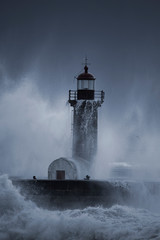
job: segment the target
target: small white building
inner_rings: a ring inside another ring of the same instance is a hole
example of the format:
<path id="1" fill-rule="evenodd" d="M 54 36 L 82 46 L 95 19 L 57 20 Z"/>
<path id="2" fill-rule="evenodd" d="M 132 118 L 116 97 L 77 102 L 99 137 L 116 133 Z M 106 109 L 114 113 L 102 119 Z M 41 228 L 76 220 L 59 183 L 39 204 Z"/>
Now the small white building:
<path id="1" fill-rule="evenodd" d="M 48 179 L 50 180 L 55 179 L 59 180 L 76 179 L 78 178 L 77 170 L 76 166 L 74 162 L 65 158 L 60 158 L 55 160 L 49 165 L 48 170 Z"/>
<path id="2" fill-rule="evenodd" d="M 89 170 L 89 166 L 88 162 L 84 159 L 80 158 L 74 159 L 70 159 L 72 160 L 62 157 L 55 160 L 49 165 L 48 170 L 48 179 L 51 180 L 65 180 L 84 179 L 86 176 L 91 174 Z"/>

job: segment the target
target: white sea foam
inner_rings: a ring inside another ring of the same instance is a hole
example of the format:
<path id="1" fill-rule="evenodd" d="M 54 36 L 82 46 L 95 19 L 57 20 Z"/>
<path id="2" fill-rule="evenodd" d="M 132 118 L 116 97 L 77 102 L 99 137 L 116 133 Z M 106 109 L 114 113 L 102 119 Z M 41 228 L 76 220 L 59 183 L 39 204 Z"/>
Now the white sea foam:
<path id="1" fill-rule="evenodd" d="M 60 211 L 59 210 L 51 211 L 39 208 L 32 202 L 26 200 L 12 184 L 6 175 L 0 176 L 0 240 L 7 240 L 62 240 L 62 239 L 69 240 L 104 240 L 102 239 L 111 240 L 130 240 L 145 239 L 143 240 L 152 239 L 160 239 L 160 215 L 147 210 L 148 209 L 141 209 L 124 206 L 115 205 L 110 208 L 94 207 L 89 207 L 84 209 L 80 209 Z"/>

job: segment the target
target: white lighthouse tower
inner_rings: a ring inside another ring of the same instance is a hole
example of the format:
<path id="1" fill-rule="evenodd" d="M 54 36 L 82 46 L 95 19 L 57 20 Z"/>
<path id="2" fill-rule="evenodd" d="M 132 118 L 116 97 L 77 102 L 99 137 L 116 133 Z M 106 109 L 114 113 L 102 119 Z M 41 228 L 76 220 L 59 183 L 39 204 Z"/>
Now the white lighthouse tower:
<path id="1" fill-rule="evenodd" d="M 95 91 L 95 80 L 96 80 L 94 76 L 88 72 L 87 59 L 86 59 L 84 68 L 84 72 L 80 74 L 77 78 L 77 90 L 69 90 L 69 102 L 73 109 L 73 139 L 72 154 L 74 159 L 77 159 L 77 161 L 82 161 L 79 159 L 84 159 L 88 164 L 88 168 L 90 168 L 96 154 L 97 148 L 97 144 L 98 122 L 98 109 L 102 104 L 104 100 L 104 91 Z"/>

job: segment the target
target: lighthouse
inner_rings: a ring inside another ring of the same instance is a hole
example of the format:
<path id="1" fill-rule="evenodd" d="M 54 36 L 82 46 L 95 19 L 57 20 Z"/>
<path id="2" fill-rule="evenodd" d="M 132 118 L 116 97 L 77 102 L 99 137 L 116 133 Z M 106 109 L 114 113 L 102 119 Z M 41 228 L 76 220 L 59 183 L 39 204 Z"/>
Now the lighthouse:
<path id="1" fill-rule="evenodd" d="M 89 173 L 93 163 L 94 158 L 96 154 L 97 148 L 98 121 L 98 108 L 103 104 L 104 100 L 104 91 L 95 91 L 95 77 L 88 72 L 88 68 L 87 59 L 85 61 L 84 72 L 80 74 L 77 78 L 77 90 L 69 90 L 69 97 L 68 101 L 70 105 L 73 109 L 73 130 L 72 153 L 72 158 L 68 159 L 64 157 L 61 157 L 55 160 L 49 165 L 48 170 L 48 179 L 50 180 L 54 179 L 58 180 L 73 179 L 81 179 Z"/>
<path id="2" fill-rule="evenodd" d="M 87 164 L 89 168 L 92 164 L 97 150 L 98 124 L 98 108 L 103 104 L 104 100 L 104 91 L 95 91 L 95 84 L 96 78 L 90 73 L 89 73 L 88 69 L 87 58 L 85 61 L 84 72 L 80 74 L 77 78 L 77 90 L 69 90 L 69 102 L 71 107 L 73 107 L 73 132 L 72 153 L 72 157 L 78 161 L 82 161 L 83 158 Z"/>

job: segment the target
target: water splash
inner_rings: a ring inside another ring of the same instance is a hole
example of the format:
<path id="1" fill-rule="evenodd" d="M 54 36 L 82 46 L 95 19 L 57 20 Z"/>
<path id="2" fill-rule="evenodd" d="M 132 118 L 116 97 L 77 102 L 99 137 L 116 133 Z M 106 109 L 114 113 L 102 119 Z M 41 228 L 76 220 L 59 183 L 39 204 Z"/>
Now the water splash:
<path id="1" fill-rule="evenodd" d="M 32 202 L 26 200 L 12 184 L 6 175 L 0 176 L 0 240 L 9 240 L 13 239 L 20 240 L 59 240 L 63 239 L 70 240 L 76 239 L 81 240 L 117 240 L 115 239 L 121 240 L 156 239 L 160 239 L 160 231 L 159 227 L 160 223 L 160 215 L 147 210 L 148 209 L 138 209 L 126 206 L 115 205 L 110 208 L 96 207 L 89 207 L 84 209 L 80 209 L 60 211 L 59 210 L 51 211 L 39 208 Z"/>

